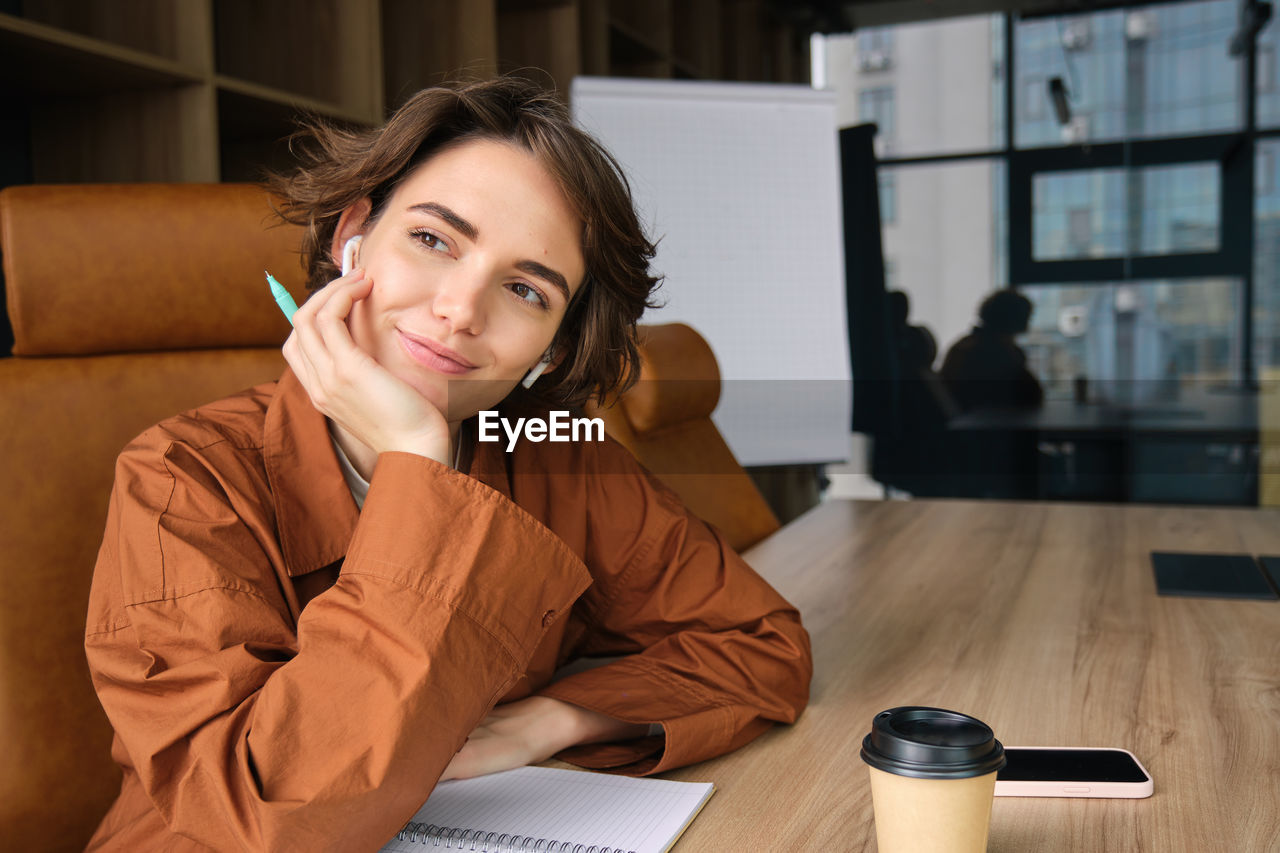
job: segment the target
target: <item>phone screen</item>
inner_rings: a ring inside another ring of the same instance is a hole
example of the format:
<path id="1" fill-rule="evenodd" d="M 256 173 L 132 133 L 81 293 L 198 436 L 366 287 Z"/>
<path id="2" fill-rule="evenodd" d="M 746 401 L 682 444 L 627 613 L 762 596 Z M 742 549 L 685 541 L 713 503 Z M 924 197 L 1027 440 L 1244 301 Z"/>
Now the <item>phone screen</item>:
<path id="1" fill-rule="evenodd" d="M 1112 749 L 1007 748 L 1005 752 L 1007 759 L 1007 765 L 998 772 L 997 781 L 1126 782 L 1138 783 L 1146 782 L 1148 777 L 1130 755 L 1122 750 Z"/>

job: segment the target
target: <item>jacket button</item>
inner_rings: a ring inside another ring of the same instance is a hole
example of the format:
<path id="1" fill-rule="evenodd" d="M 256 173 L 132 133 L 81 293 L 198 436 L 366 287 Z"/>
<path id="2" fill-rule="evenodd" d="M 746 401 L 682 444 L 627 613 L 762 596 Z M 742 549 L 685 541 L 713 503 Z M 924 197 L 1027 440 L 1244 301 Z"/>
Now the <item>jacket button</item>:
<path id="1" fill-rule="evenodd" d="M 542 623 L 543 627 L 549 627 L 556 617 L 556 612 L 553 610 L 547 610 L 542 617 Z"/>

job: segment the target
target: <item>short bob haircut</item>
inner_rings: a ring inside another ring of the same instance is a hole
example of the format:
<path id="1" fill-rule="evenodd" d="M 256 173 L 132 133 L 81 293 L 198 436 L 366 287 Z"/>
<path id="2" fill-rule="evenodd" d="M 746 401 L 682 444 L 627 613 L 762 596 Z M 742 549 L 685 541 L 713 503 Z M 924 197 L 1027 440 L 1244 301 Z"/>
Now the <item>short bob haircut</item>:
<path id="1" fill-rule="evenodd" d="M 565 106 L 536 84 L 510 76 L 478 82 L 458 83 L 422 90 L 410 98 L 382 127 L 368 130 L 344 130 L 317 119 L 306 120 L 294 138 L 301 163 L 294 172 L 267 176 L 267 187 L 281 199 L 278 213 L 286 221 L 306 227 L 301 249 L 311 291 L 340 276 L 329 251 L 340 215 L 347 207 L 368 196 L 373 206 L 369 222 L 378 220 L 395 189 L 414 169 L 443 149 L 477 139 L 504 141 L 530 151 L 551 174 L 582 222 L 581 244 L 586 277 L 567 310 L 551 347 L 562 363 L 537 381 L 536 390 L 549 400 L 573 406 L 628 388 L 639 376 L 635 326 L 661 279 L 648 271 L 656 247 L 643 233 L 626 179 L 618 163 L 596 140 L 573 124 Z"/>

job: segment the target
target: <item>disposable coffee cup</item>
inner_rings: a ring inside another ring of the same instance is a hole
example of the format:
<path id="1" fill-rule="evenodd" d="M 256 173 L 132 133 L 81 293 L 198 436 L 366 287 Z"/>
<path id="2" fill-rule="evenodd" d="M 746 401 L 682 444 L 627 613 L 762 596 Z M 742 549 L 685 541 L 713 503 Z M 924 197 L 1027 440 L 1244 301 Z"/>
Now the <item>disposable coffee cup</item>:
<path id="1" fill-rule="evenodd" d="M 860 755 L 869 767 L 877 839 L 880 853 L 982 853 L 986 848 L 997 771 L 1006 764 L 1003 747 L 986 724 L 966 714 L 929 707 L 900 707 L 881 712 L 873 718 L 871 733 L 865 737 Z"/>

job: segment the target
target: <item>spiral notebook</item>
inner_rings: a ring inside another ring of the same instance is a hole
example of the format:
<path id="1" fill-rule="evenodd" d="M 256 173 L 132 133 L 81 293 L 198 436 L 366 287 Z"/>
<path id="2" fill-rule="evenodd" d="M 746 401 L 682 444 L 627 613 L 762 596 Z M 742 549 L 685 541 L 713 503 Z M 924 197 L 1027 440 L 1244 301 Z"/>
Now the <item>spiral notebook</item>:
<path id="1" fill-rule="evenodd" d="M 382 849 L 383 853 L 412 853 L 449 848 L 488 853 L 521 853 L 525 851 L 592 851 L 596 853 L 661 853 L 670 849 L 714 792 L 714 785 L 539 767 L 524 767 L 471 779 L 442 782 L 402 831 Z"/>

